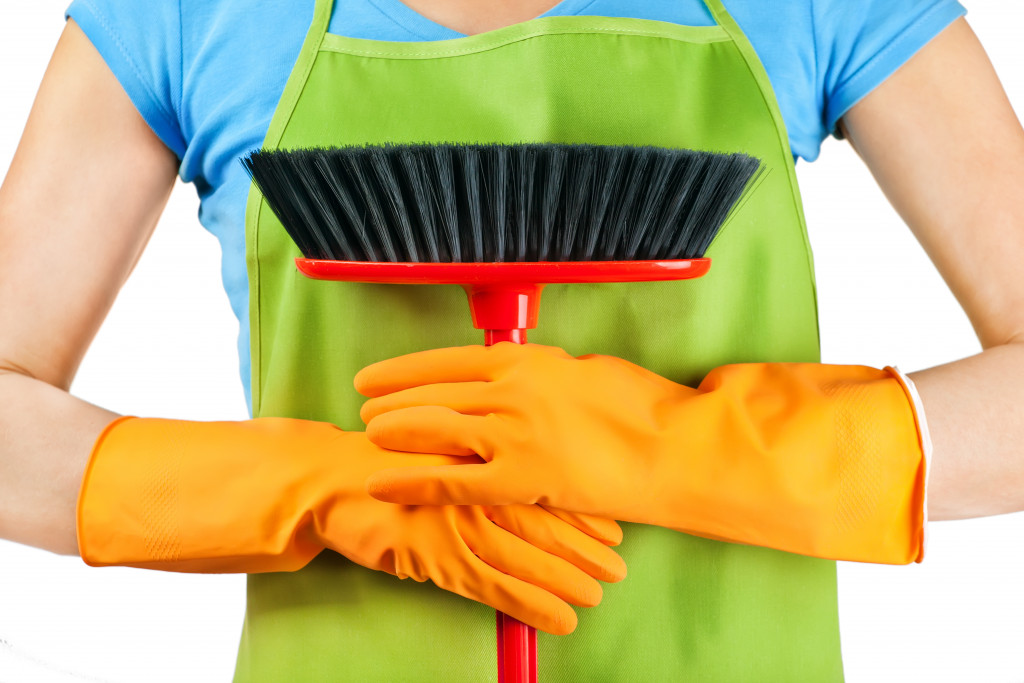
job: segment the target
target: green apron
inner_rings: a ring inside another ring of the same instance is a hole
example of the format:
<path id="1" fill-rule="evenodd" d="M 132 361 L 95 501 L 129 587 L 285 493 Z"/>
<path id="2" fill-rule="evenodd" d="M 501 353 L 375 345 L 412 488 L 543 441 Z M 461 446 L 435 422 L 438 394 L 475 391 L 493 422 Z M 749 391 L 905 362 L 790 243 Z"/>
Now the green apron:
<path id="1" fill-rule="evenodd" d="M 691 27 L 645 20 L 580 16 L 541 18 L 476 36 L 436 42 L 378 42 L 326 34 L 332 1 L 317 0 L 314 20 L 266 136 L 265 149 L 386 142 L 542 142 L 628 144 L 745 152 L 763 159 L 769 172 L 710 249 L 711 274 L 691 282 L 547 286 L 533 342 L 562 346 L 571 354 L 598 353 L 617 355 L 679 382 L 695 384 L 711 369 L 727 362 L 819 360 L 813 272 L 788 139 L 767 76 L 749 43 L 718 0 L 707 0 L 717 26 Z M 607 585 L 601 606 L 579 611 L 579 627 L 570 637 L 538 636 L 540 681 L 841 681 L 835 563 L 760 548 L 710 541 L 655 527 L 626 525 L 621 551 L 630 573 L 621 584 Z M 246 618 L 236 676 L 238 681 L 496 681 L 495 615 L 491 609 L 438 589 L 363 568 L 327 551 L 301 572 L 250 575 Z M 359 369 L 375 361 L 427 348 L 482 343 L 481 333 L 472 328 L 465 295 L 458 286 L 373 285 L 312 281 L 298 274 L 292 260 L 300 254 L 258 194 L 251 193 L 246 217 L 254 415 L 327 420 L 349 430 L 362 430 L 352 378 Z"/>

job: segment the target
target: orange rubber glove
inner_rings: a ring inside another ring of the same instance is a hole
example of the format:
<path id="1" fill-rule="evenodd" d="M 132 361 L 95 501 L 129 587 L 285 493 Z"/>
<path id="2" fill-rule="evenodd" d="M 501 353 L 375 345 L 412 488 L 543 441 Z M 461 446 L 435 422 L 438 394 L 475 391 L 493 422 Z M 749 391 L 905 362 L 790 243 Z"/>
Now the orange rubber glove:
<path id="1" fill-rule="evenodd" d="M 769 547 L 819 557 L 885 563 L 905 563 L 921 559 L 923 548 L 925 465 L 913 404 L 896 373 L 864 367 L 793 363 L 729 365 L 712 370 L 697 389 L 677 384 L 624 360 L 606 356 L 572 357 L 558 348 L 504 343 L 493 346 L 441 349 L 395 358 L 368 367 L 356 375 L 356 389 L 371 398 L 361 410 L 370 440 L 388 449 L 461 455 L 476 453 L 487 463 L 458 466 L 427 466 L 378 472 L 368 479 L 369 493 L 385 501 L 427 504 L 482 504 L 543 503 L 578 512 L 655 525 L 715 539 Z"/>
<path id="2" fill-rule="evenodd" d="M 365 478 L 379 469 L 429 461 L 447 466 L 465 459 L 387 452 L 371 444 L 362 432 L 344 432 L 331 424 L 285 418 L 266 418 L 240 422 L 192 422 L 156 419 L 121 418 L 111 423 L 97 440 L 83 482 L 78 505 L 78 536 L 81 555 L 89 565 L 120 565 L 184 572 L 258 572 L 299 570 L 327 547 L 363 566 L 418 581 L 430 580 L 442 588 L 493 607 L 555 635 L 573 631 L 577 617 L 568 603 L 591 607 L 600 601 L 603 592 L 597 580 L 616 581 L 625 577 L 625 564 L 608 546 L 622 539 L 617 523 L 547 510 L 535 505 L 502 507 L 400 506 L 374 500 L 365 490 Z"/>

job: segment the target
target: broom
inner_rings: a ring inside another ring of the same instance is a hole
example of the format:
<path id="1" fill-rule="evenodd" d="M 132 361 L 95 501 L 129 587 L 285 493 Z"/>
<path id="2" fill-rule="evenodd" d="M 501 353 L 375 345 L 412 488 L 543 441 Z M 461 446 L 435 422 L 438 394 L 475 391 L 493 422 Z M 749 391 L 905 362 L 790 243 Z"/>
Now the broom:
<path id="1" fill-rule="evenodd" d="M 526 330 L 536 327 L 541 288 L 550 283 L 619 282 L 690 279 L 706 274 L 711 262 L 702 256 L 760 168 L 760 161 L 746 155 L 654 147 L 539 143 L 505 144 L 460 144 L 446 143 L 255 151 L 241 161 L 303 255 L 295 263 L 305 275 L 317 279 L 400 284 L 460 284 L 467 291 L 474 327 L 484 330 L 487 346 L 501 341 L 526 342 Z M 536 630 L 498 612 L 497 617 L 499 683 L 536 682 Z"/>

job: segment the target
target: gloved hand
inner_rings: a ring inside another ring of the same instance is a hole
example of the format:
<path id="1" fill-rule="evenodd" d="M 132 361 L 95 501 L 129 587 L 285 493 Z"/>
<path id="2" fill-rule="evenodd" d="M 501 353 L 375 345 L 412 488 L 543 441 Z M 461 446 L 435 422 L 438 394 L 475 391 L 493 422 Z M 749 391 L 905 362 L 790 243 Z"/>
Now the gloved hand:
<path id="1" fill-rule="evenodd" d="M 97 440 L 82 485 L 78 507 L 78 536 L 81 555 L 89 565 L 119 565 L 187 572 L 256 572 L 298 570 L 327 547 L 363 566 L 419 581 L 431 580 L 439 587 L 494 607 L 530 625 L 558 635 L 573 631 L 577 617 L 567 603 L 589 607 L 598 604 L 603 592 L 597 580 L 616 581 L 625 577 L 625 564 L 608 546 L 622 539 L 618 524 L 531 505 L 492 508 L 444 506 L 410 507 L 375 501 L 365 490 L 365 479 L 377 469 L 415 464 L 453 465 L 466 459 L 387 452 L 375 446 L 360 432 L 344 432 L 331 424 L 284 418 L 266 418 L 240 422 L 192 422 L 156 419 L 121 418 L 111 423 Z"/>
<path id="2" fill-rule="evenodd" d="M 605 356 L 573 357 L 554 347 L 502 343 L 488 348 L 477 346 L 426 351 L 373 364 L 356 375 L 356 388 L 371 399 L 361 409 L 370 440 L 387 449 L 460 455 L 477 454 L 487 463 L 454 467 L 431 465 L 377 472 L 368 481 L 368 491 L 381 500 L 411 504 L 484 504 L 537 503 L 627 521 L 657 525 L 709 538 L 764 546 L 817 557 L 900 564 L 920 559 L 923 547 L 925 464 L 911 400 L 893 372 L 864 367 L 769 363 L 722 366 L 709 373 L 697 389 L 678 384 L 621 359 Z"/>

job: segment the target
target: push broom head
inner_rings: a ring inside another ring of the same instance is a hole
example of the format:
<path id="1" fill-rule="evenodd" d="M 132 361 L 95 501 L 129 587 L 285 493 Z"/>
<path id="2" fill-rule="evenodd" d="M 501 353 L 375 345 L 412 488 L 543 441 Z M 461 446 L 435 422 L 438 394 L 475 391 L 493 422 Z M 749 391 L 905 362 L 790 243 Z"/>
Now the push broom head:
<path id="1" fill-rule="evenodd" d="M 452 144 L 368 146 L 253 152 L 241 161 L 306 259 L 358 262 L 509 262 L 620 261 L 692 259 L 702 257 L 761 164 L 747 155 L 642 146 L 605 146 L 574 144 Z"/>
<path id="2" fill-rule="evenodd" d="M 460 284 L 466 290 L 475 327 L 485 330 L 485 343 L 526 342 L 526 331 L 537 325 L 540 294 L 545 284 L 681 280 L 703 276 L 711 263 L 702 256 L 760 166 L 760 161 L 745 155 L 644 147 L 543 144 L 444 144 L 436 145 L 398 145 L 253 152 L 242 162 L 305 257 L 295 262 L 302 273 L 314 279 L 399 284 Z"/>

